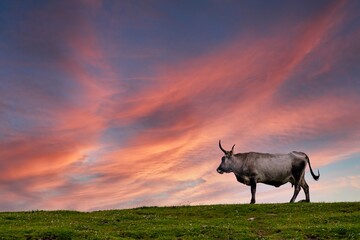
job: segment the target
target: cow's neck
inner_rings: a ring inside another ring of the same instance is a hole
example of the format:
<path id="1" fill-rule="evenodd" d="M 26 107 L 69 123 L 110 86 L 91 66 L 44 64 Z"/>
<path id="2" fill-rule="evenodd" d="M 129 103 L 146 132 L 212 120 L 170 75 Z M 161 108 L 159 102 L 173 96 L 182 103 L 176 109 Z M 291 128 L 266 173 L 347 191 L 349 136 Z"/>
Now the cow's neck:
<path id="1" fill-rule="evenodd" d="M 234 171 L 233 171 L 236 176 L 239 175 L 243 174 L 244 168 L 246 168 L 245 163 L 246 156 L 245 155 L 247 154 L 243 154 L 239 153 L 233 156 L 235 157 L 234 161 L 235 161 Z"/>
<path id="2" fill-rule="evenodd" d="M 236 154 L 236 167 L 233 169 L 237 169 L 232 172 L 235 174 L 237 181 L 247 185 L 250 185 L 250 170 L 248 165 L 246 162 L 246 155 L 248 154 Z"/>

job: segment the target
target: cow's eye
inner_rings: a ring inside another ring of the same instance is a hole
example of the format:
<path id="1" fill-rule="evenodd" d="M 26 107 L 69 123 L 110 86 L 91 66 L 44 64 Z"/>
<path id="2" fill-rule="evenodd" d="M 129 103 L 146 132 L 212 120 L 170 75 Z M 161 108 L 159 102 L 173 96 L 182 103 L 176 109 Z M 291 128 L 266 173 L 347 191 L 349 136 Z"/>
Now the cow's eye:
<path id="1" fill-rule="evenodd" d="M 226 158 L 224 157 L 226 156 L 222 157 L 222 161 L 224 162 Z"/>

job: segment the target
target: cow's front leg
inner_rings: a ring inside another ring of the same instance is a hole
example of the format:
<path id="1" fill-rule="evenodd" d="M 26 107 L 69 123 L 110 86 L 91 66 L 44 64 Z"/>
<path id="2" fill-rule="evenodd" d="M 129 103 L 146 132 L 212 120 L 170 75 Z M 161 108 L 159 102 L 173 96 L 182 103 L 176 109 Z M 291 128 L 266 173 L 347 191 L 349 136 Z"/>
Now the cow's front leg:
<path id="1" fill-rule="evenodd" d="M 253 204 L 257 201 L 255 201 L 256 187 L 256 181 L 253 179 L 250 180 L 251 192 L 252 197 L 251 195 L 251 202 L 249 203 Z"/>

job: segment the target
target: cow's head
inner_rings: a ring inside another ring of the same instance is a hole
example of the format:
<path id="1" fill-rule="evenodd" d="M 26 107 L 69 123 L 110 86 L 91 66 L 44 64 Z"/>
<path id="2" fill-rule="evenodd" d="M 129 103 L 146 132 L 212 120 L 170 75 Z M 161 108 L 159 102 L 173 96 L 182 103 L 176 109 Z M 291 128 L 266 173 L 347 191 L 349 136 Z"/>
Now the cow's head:
<path id="1" fill-rule="evenodd" d="M 217 172 L 221 174 L 222 174 L 225 172 L 227 173 L 232 172 L 232 168 L 233 154 L 234 149 L 235 145 L 235 143 L 232 147 L 231 151 L 227 151 L 221 146 L 221 142 L 219 139 L 219 148 L 223 151 L 225 155 L 221 158 L 221 162 L 218 168 L 217 167 Z"/>

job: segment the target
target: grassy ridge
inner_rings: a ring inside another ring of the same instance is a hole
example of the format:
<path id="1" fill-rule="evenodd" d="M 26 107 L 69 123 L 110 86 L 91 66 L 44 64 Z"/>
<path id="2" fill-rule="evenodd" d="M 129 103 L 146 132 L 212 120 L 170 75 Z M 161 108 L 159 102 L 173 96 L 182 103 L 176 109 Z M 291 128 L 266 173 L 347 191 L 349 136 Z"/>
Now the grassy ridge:
<path id="1" fill-rule="evenodd" d="M 0 213 L 0 239 L 148 239 L 152 238 L 173 239 L 360 239 L 360 202 L 355 203 L 298 203 L 294 204 L 222 205 L 171 207 L 156 207 L 121 210 L 99 211 L 90 213 L 67 211 L 45 211 Z"/>

